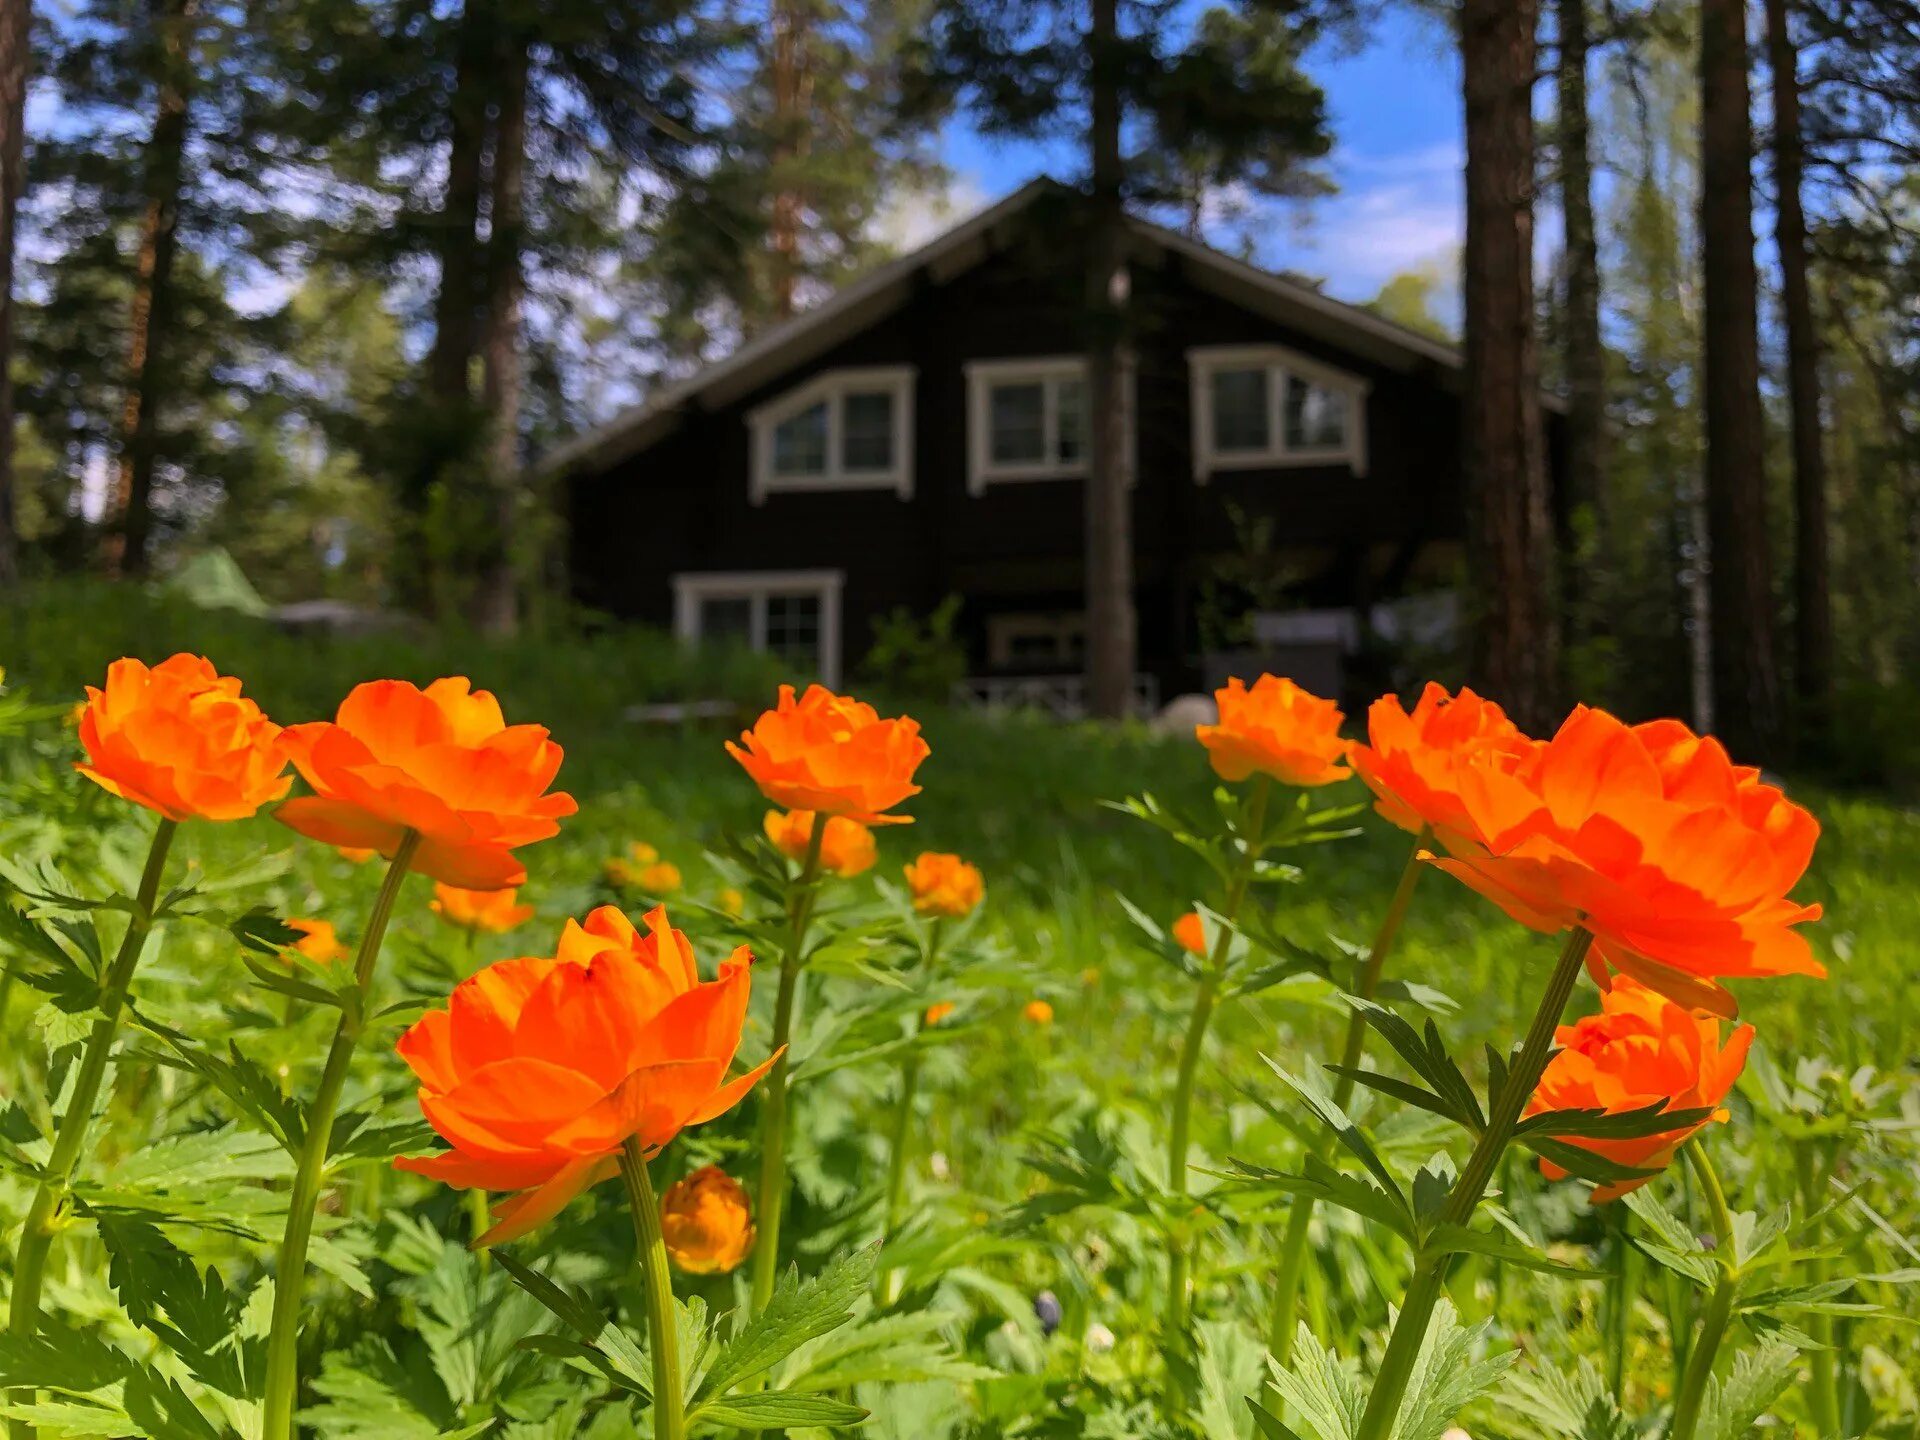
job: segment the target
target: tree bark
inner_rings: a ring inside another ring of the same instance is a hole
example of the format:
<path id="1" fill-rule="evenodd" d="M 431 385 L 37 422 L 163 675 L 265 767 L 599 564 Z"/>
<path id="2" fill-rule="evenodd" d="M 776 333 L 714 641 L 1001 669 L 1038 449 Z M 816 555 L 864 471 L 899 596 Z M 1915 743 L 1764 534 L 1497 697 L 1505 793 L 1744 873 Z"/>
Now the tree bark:
<path id="1" fill-rule="evenodd" d="M 168 393 L 163 352 L 174 314 L 173 273 L 177 254 L 179 211 L 189 119 L 195 0 L 155 0 L 153 11 L 160 65 L 154 122 L 142 159 L 145 206 L 129 329 L 128 382 L 121 418 L 122 452 L 116 478 L 114 514 L 118 517 L 118 533 L 109 539 L 106 564 L 110 573 L 136 577 L 146 572 L 152 521 L 152 490 L 160 443 L 160 415 Z"/>
<path id="2" fill-rule="evenodd" d="M 1605 529 L 1608 454 L 1605 358 L 1601 332 L 1599 267 L 1592 190 L 1593 180 L 1587 75 L 1589 52 L 1587 0 L 1558 0 L 1559 63 L 1558 91 L 1561 191 L 1566 254 L 1565 364 L 1568 388 L 1566 511 L 1578 526 L 1582 517 L 1595 529 Z M 1570 566 L 1566 572 L 1570 583 L 1577 572 Z"/>
<path id="3" fill-rule="evenodd" d="M 1544 727 L 1552 723 L 1557 682 L 1558 628 L 1553 601 L 1553 538 L 1539 401 L 1539 376 L 1532 277 L 1534 146 L 1531 97 L 1537 59 L 1538 0 L 1463 0 L 1459 18 L 1465 106 L 1467 215 L 1463 281 L 1465 336 L 1464 464 L 1469 496 L 1469 548 L 1475 591 L 1477 667 L 1481 681 L 1525 726 Z"/>
<path id="4" fill-rule="evenodd" d="M 1132 586 L 1130 449 L 1125 387 L 1130 279 L 1127 262 L 1121 147 L 1121 78 L 1116 0 L 1093 0 L 1089 47 L 1091 82 L 1090 129 L 1092 184 L 1087 287 L 1088 341 L 1086 408 L 1090 466 L 1086 488 L 1086 689 L 1089 714 L 1103 718 L 1121 718 L 1131 706 L 1135 660 L 1135 613 Z"/>
<path id="5" fill-rule="evenodd" d="M 15 409 L 11 370 L 14 307 L 12 282 L 17 208 L 24 184 L 24 108 L 30 65 L 31 0 L 0 0 L 0 586 L 12 586 L 18 578 L 14 493 L 14 438 Z"/>
<path id="6" fill-rule="evenodd" d="M 1795 686 L 1809 730 L 1820 734 L 1830 719 L 1833 677 L 1833 646 L 1830 592 L 1828 505 L 1821 418 L 1820 346 L 1808 279 L 1808 241 L 1802 198 L 1803 159 L 1799 84 L 1787 0 L 1766 0 L 1774 121 L 1772 143 L 1777 195 L 1776 224 L 1786 334 L 1795 500 Z"/>
<path id="7" fill-rule="evenodd" d="M 471 371 L 478 338 L 480 306 L 480 249 L 478 231 L 491 51 L 484 35 L 479 6 L 468 5 L 457 42 L 455 89 L 450 101 L 447 181 L 438 230 L 439 287 L 434 304 L 435 334 L 426 369 L 430 397 L 443 406 L 465 411 L 472 401 Z"/>
<path id="8" fill-rule="evenodd" d="M 796 310 L 804 200 L 797 173 L 809 154 L 812 132 L 808 114 L 811 108 L 812 74 L 809 58 L 810 18 L 806 0 L 776 0 L 770 17 L 773 30 L 772 49 L 773 134 L 772 177 L 775 186 L 770 226 L 771 278 L 769 297 L 772 317 L 776 322 L 791 317 Z"/>
<path id="9" fill-rule="evenodd" d="M 526 39 L 518 35 L 505 39 L 497 78 L 498 96 L 489 194 L 488 301 L 483 345 L 483 396 L 490 426 L 487 465 L 495 513 L 494 533 L 490 536 L 474 605 L 474 621 L 486 634 L 511 634 L 517 626 L 518 612 L 512 549 L 519 509 L 517 502 L 520 473 L 519 421 L 523 379 L 520 350 L 528 59 Z"/>
<path id="10" fill-rule="evenodd" d="M 1777 760 L 1783 740 L 1781 696 L 1776 664 L 1757 324 L 1757 274 L 1754 251 L 1749 70 L 1744 0 L 1702 0 L 1700 45 L 1702 233 L 1704 284 L 1703 361 L 1706 443 L 1705 482 L 1710 551 L 1715 707 L 1723 738 L 1738 757 L 1755 763 Z"/>

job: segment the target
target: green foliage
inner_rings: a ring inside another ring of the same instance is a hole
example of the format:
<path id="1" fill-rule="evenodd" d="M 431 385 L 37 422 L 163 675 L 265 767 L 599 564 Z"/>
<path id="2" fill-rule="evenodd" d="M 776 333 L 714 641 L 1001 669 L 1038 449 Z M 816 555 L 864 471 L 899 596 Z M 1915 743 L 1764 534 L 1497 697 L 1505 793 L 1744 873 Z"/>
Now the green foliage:
<path id="1" fill-rule="evenodd" d="M 900 607 L 875 622 L 873 642 L 860 666 L 861 677 L 904 704 L 947 703 L 967 676 L 968 660 L 964 643 L 955 632 L 962 605 L 959 596 L 949 596 L 924 617 Z"/>

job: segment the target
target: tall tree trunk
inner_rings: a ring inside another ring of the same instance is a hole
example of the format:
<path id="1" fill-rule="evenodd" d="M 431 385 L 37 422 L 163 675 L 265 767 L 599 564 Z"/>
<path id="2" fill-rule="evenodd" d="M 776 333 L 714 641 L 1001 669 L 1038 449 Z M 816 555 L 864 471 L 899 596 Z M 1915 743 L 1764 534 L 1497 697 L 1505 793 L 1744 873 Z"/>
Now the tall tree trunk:
<path id="1" fill-rule="evenodd" d="M 1833 643 L 1830 597 L 1828 505 L 1821 421 L 1820 347 L 1808 280 L 1808 243 L 1802 197 L 1803 162 L 1799 84 L 1787 0 L 1766 0 L 1773 107 L 1773 158 L 1777 190 L 1776 227 L 1786 331 L 1795 500 L 1795 684 L 1809 729 L 1818 735 L 1830 719 L 1833 677 Z"/>
<path id="2" fill-rule="evenodd" d="M 1467 213 L 1463 284 L 1465 382 L 1464 465 L 1469 495 L 1469 542 L 1476 594 L 1478 667 L 1483 684 L 1527 726 L 1550 725 L 1557 685 L 1558 626 L 1553 603 L 1553 538 L 1539 401 L 1539 376 L 1532 277 L 1534 148 L 1531 95 L 1537 58 L 1538 0 L 1463 0 L 1459 19 L 1465 105 Z"/>
<path id="3" fill-rule="evenodd" d="M 1592 191 L 1593 179 L 1587 74 L 1589 54 L 1587 0 L 1558 0 L 1559 61 L 1558 95 L 1561 189 L 1566 255 L 1565 363 L 1568 387 L 1566 511 L 1577 522 L 1583 515 L 1594 528 L 1605 526 L 1608 449 L 1605 359 L 1600 324 L 1599 266 Z M 1566 572 L 1570 583 L 1575 573 L 1570 566 Z"/>
<path id="4" fill-rule="evenodd" d="M 1135 615 L 1132 588 L 1130 449 L 1124 388 L 1130 281 L 1127 263 L 1121 147 L 1120 57 L 1116 0 L 1093 0 L 1090 36 L 1092 197 L 1087 295 L 1089 334 L 1086 399 L 1090 465 L 1086 491 L 1086 687 L 1089 713 L 1102 718 L 1119 718 L 1130 708 L 1135 660 Z"/>
<path id="5" fill-rule="evenodd" d="M 14 493 L 14 435 L 15 409 L 11 372 L 13 317 L 12 285 L 16 213 L 24 182 L 24 105 L 30 65 L 31 0 L 0 0 L 0 586 L 12 586 L 18 575 Z"/>
<path id="6" fill-rule="evenodd" d="M 1705 484 L 1710 548 L 1715 710 L 1723 736 L 1737 755 L 1752 762 L 1778 759 L 1782 740 L 1782 704 L 1776 664 L 1757 328 L 1757 279 L 1752 212 L 1752 142 L 1745 0 L 1702 0 L 1700 46 L 1702 231 L 1704 283 L 1703 368 L 1706 440 Z"/>
<path id="7" fill-rule="evenodd" d="M 777 321 L 792 317 L 796 307 L 804 201 L 799 174 L 810 150 L 812 131 L 810 120 L 812 89 L 809 0 L 777 0 L 772 9 L 773 175 L 774 184 L 770 234 L 772 268 L 770 294 L 772 317 Z"/>
<path id="8" fill-rule="evenodd" d="M 483 395 L 490 425 L 487 466 L 496 519 L 475 598 L 474 621 L 488 634 L 511 634 L 518 620 L 512 547 L 517 525 L 520 476 L 519 425 L 522 385 L 520 342 L 528 53 L 526 38 L 515 35 L 505 38 L 497 77 L 498 94 L 489 195 L 488 290 L 483 356 Z"/>
<path id="9" fill-rule="evenodd" d="M 151 496 L 160 443 L 160 415 L 169 390 L 164 353 L 174 309 L 173 272 L 177 251 L 179 209 L 189 117 L 195 0 L 155 0 L 153 11 L 161 69 L 154 122 L 142 159 L 145 206 L 129 331 L 128 380 L 121 421 L 122 446 L 113 512 L 119 519 L 118 534 L 109 541 L 108 568 L 112 572 L 134 577 L 146 573 L 152 519 Z"/>
<path id="10" fill-rule="evenodd" d="M 434 338 L 427 365 L 427 383 L 431 399 L 458 414 L 451 422 L 464 429 L 472 401 L 471 368 L 478 341 L 481 261 L 478 229 L 492 52 L 487 40 L 482 5 L 469 4 L 462 18 L 457 45 L 455 87 L 449 110 L 449 142 L 446 188 L 438 224 L 437 247 L 439 286 L 434 305 Z"/>

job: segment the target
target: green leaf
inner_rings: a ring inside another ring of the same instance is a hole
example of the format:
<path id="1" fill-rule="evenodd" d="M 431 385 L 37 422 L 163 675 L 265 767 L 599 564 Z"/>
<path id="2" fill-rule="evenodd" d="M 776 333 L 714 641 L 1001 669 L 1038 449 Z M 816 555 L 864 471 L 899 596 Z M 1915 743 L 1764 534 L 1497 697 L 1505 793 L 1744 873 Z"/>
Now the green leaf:
<path id="1" fill-rule="evenodd" d="M 1646 1106 L 1623 1112 L 1609 1112 L 1603 1109 L 1580 1109 L 1544 1112 L 1520 1121 L 1514 1132 L 1516 1139 L 1539 1135 L 1556 1138 L 1615 1139 L 1634 1139 L 1690 1129 L 1711 1119 L 1715 1112 L 1714 1108 L 1669 1109 L 1670 1101 L 1661 1100 Z"/>
<path id="2" fill-rule="evenodd" d="M 702 1403 L 688 1417 L 712 1425 L 755 1431 L 801 1426 L 850 1426 L 865 1420 L 870 1412 L 861 1407 L 820 1395 L 787 1391 L 775 1391 L 731 1396 Z"/>
<path id="3" fill-rule="evenodd" d="M 1725 1380 L 1710 1380 L 1700 1411 L 1702 1440 L 1744 1440 L 1750 1430 L 1796 1376 L 1798 1353 L 1791 1345 L 1770 1343 L 1740 1352 Z"/>
<path id="4" fill-rule="evenodd" d="M 516 1283 L 604 1358 L 616 1373 L 642 1394 L 652 1394 L 650 1361 L 642 1348 L 610 1321 L 590 1301 L 522 1263 L 503 1249 L 494 1249 L 492 1257 Z"/>
<path id="5" fill-rule="evenodd" d="M 1591 1361 L 1582 1358 L 1570 1373 L 1552 1370 L 1512 1371 L 1500 1393 L 1500 1413 L 1516 1415 L 1530 1423 L 1524 1432 L 1544 1440 L 1635 1440 L 1636 1427 L 1620 1410 L 1603 1373 Z"/>
<path id="6" fill-rule="evenodd" d="M 1486 1120 L 1472 1088 L 1446 1049 L 1437 1027 L 1430 1017 L 1421 1031 L 1383 1005 L 1351 996 L 1348 1003 L 1354 1007 L 1449 1109 L 1445 1112 L 1476 1133 L 1485 1129 Z"/>
<path id="7" fill-rule="evenodd" d="M 1247 1179 L 1291 1194 L 1329 1203 L 1384 1226 L 1417 1246 L 1419 1229 L 1403 1198 L 1386 1192 L 1368 1180 L 1341 1172 L 1311 1154 L 1303 1157 L 1304 1175 L 1294 1175 L 1234 1160 L 1234 1170 Z"/>
<path id="8" fill-rule="evenodd" d="M 1332 1131 L 1343 1147 L 1356 1156 L 1410 1219 L 1412 1211 L 1398 1182 L 1358 1127 L 1316 1080 L 1292 1075 L 1271 1058 L 1263 1055 L 1264 1060 L 1279 1078 L 1296 1092 L 1308 1109 Z"/>
<path id="9" fill-rule="evenodd" d="M 1540 1273 L 1583 1279 L 1606 1279 L 1609 1272 L 1558 1261 L 1506 1234 L 1475 1230 L 1452 1223 L 1444 1223 L 1433 1227 L 1428 1234 L 1422 1250 L 1429 1255 L 1472 1254 L 1484 1256 Z"/>
<path id="10" fill-rule="evenodd" d="M 1246 1402 L 1254 1416 L 1256 1428 L 1263 1440 L 1301 1440 L 1298 1434 L 1256 1401 L 1249 1398 Z"/>
<path id="11" fill-rule="evenodd" d="M 802 1285 L 796 1268 L 790 1268 L 781 1278 L 765 1309 L 712 1361 L 697 1393 L 699 1398 L 720 1396 L 743 1380 L 768 1371 L 807 1340 L 835 1329 L 851 1318 L 854 1306 L 868 1290 L 880 1247 L 877 1242 L 836 1259 L 814 1280 Z"/>
<path id="12" fill-rule="evenodd" d="M 1521 1143 L 1548 1161 L 1580 1179 L 1597 1184 L 1606 1184 L 1651 1178 L 1661 1173 L 1659 1169 L 1636 1168 L 1619 1163 L 1584 1147 L 1543 1135 L 1535 1134 L 1522 1137 Z"/>
<path id="13" fill-rule="evenodd" d="M 87 1395 L 126 1377 L 134 1368 L 134 1361 L 95 1336 L 68 1329 L 52 1318 L 43 1319 L 40 1332 L 31 1338 L 0 1331 L 0 1387 L 29 1385 L 73 1395 Z"/>
<path id="14" fill-rule="evenodd" d="M 1271 1385 L 1299 1419 L 1311 1440 L 1351 1440 L 1364 1411 L 1365 1399 L 1357 1367 L 1321 1345 L 1304 1322 L 1298 1327 L 1290 1365 L 1284 1368 L 1270 1358 Z M 1281 1427 L 1282 1436 L 1293 1433 Z"/>
<path id="15" fill-rule="evenodd" d="M 1475 1355 L 1484 1352 L 1492 1327 L 1491 1322 L 1470 1328 L 1462 1327 L 1450 1302 L 1439 1301 L 1410 1375 L 1395 1436 L 1397 1440 L 1440 1440 L 1464 1406 L 1496 1385 L 1520 1354 L 1515 1349 L 1475 1360 Z"/>

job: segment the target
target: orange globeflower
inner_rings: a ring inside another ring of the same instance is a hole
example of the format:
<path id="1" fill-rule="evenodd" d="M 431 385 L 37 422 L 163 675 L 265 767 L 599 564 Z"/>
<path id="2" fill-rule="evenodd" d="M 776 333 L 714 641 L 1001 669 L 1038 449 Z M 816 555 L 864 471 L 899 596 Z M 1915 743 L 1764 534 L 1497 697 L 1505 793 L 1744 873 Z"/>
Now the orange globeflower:
<path id="1" fill-rule="evenodd" d="M 398 1051 L 420 1080 L 419 1099 L 427 1121 L 453 1148 L 431 1156 L 398 1160 L 399 1167 L 463 1188 L 521 1192 L 495 1209 L 497 1224 L 477 1242 L 488 1246 L 518 1237 L 550 1219 L 584 1189 L 616 1172 L 618 1151 L 631 1138 L 651 1157 L 685 1128 L 725 1114 L 772 1066 L 777 1055 L 728 1083 L 747 1009 L 751 956 L 744 945 L 721 963 L 716 981 L 701 983 L 690 943 L 658 907 L 646 915 L 643 936 L 616 907 L 605 906 L 564 927 L 555 955 L 498 961 L 454 988 L 447 1011 L 430 1011 L 400 1038 Z"/>
<path id="2" fill-rule="evenodd" d="M 220 675 L 207 659 L 182 652 L 150 668 L 136 658 L 121 658 L 109 667 L 104 689 L 87 688 L 77 730 L 88 760 L 74 768 L 112 793 L 176 822 L 197 818 L 220 821 L 250 817 L 263 805 L 284 796 L 291 784 L 280 747 L 281 728 L 266 718 L 256 703 L 241 696 L 241 681 Z"/>
<path id="3" fill-rule="evenodd" d="M 335 721 L 292 725 L 283 734 L 284 747 L 316 794 L 289 800 L 276 817 L 307 837 L 339 847 L 372 849 L 391 858 L 408 829 L 422 836 L 410 868 L 460 888 L 483 890 L 519 885 L 527 873 L 511 850 L 558 833 L 557 821 L 578 809 L 569 794 L 548 791 L 563 754 L 542 726 L 507 725 L 492 693 L 472 690 L 466 678 L 442 678 L 423 690 L 406 681 L 388 680 L 360 684 L 342 702 Z"/>
<path id="4" fill-rule="evenodd" d="M 1263 674 L 1250 690 L 1236 677 L 1215 693 L 1220 723 L 1196 726 L 1196 737 L 1208 751 L 1215 772 L 1231 783 L 1259 772 L 1283 783 L 1303 787 L 1323 786 L 1346 777 L 1352 772 L 1340 763 L 1346 748 L 1338 732 L 1344 715 L 1334 702 L 1317 697 L 1285 678 Z"/>
<path id="5" fill-rule="evenodd" d="M 1347 757 L 1360 778 L 1375 792 L 1377 813 L 1395 825 L 1416 834 L 1424 825 L 1459 842 L 1476 838 L 1459 791 L 1462 768 L 1481 763 L 1512 769 L 1537 745 L 1511 722 L 1501 707 L 1464 687 L 1455 695 L 1429 681 L 1411 712 L 1406 712 L 1397 696 L 1387 695 L 1375 701 L 1368 711 L 1369 744 L 1353 743 Z"/>
<path id="6" fill-rule="evenodd" d="M 954 1013 L 957 1007 L 955 1002 L 947 1001 L 939 1001 L 930 1006 L 925 1012 L 924 1021 L 925 1026 L 932 1027 L 940 1024 Z"/>
<path id="7" fill-rule="evenodd" d="M 1733 1014 L 1732 1000 L 1715 980 L 1824 972 L 1796 925 L 1819 918 L 1820 908 L 1787 898 L 1808 865 L 1819 830 L 1818 821 L 1747 767 L 1735 766 L 1719 743 L 1670 720 L 1631 728 L 1604 711 L 1576 708 L 1554 737 L 1529 753 L 1514 768 L 1475 765 L 1461 772 L 1460 798 L 1485 848 L 1442 835 L 1454 857 L 1436 862 L 1531 928 L 1549 933 L 1581 925 L 1596 936 L 1590 967 L 1603 988 L 1608 965 L 1693 1008 Z"/>
<path id="8" fill-rule="evenodd" d="M 1050 1003 L 1042 999 L 1036 999 L 1029 1002 L 1023 1009 L 1024 1018 L 1040 1027 L 1050 1025 L 1054 1019 L 1054 1011 Z"/>
<path id="9" fill-rule="evenodd" d="M 661 1198 L 661 1226 L 667 1254 L 679 1269 L 689 1274 L 700 1275 L 729 1272 L 738 1267 L 752 1249 L 756 1236 L 746 1189 L 717 1166 L 707 1165 L 669 1187 Z"/>
<path id="10" fill-rule="evenodd" d="M 984 883 L 980 870 L 952 853 L 924 852 L 903 870 L 917 913 L 933 917 L 961 918 L 978 907 L 984 896 Z"/>
<path id="11" fill-rule="evenodd" d="M 1629 978 L 1621 976 L 1603 996 L 1601 1012 L 1556 1030 L 1557 1054 L 1546 1068 L 1526 1114 L 1589 1108 L 1618 1114 L 1665 1102 L 1665 1109 L 1714 1109 L 1713 1122 L 1729 1118 L 1721 1104 L 1742 1071 L 1753 1036 L 1752 1026 L 1737 1026 L 1723 1045 L 1720 1022 L 1691 1012 Z M 1635 1169 L 1658 1170 L 1669 1164 L 1681 1146 L 1709 1121 L 1690 1127 L 1632 1139 L 1608 1140 L 1569 1137 L 1566 1142 Z M 1611 1201 L 1646 1182 L 1628 1179 L 1595 1187 L 1594 1203 Z M 1550 1180 L 1563 1178 L 1567 1171 L 1543 1159 L 1542 1171 Z"/>
<path id="12" fill-rule="evenodd" d="M 1190 911 L 1175 921 L 1171 929 L 1172 936 L 1181 947 L 1192 954 L 1204 957 L 1207 953 L 1204 921 L 1197 911 Z"/>
<path id="13" fill-rule="evenodd" d="M 796 700 L 792 685 L 781 686 L 776 707 L 764 712 L 738 743 L 727 742 L 728 752 L 744 767 L 769 801 L 782 807 L 848 817 L 864 824 L 909 823 L 911 818 L 883 813 L 919 792 L 911 777 L 930 751 L 917 722 L 909 718 L 881 720 L 872 707 L 815 684 Z"/>
<path id="14" fill-rule="evenodd" d="M 290 929 L 300 932 L 302 938 L 286 947 L 319 964 L 330 964 L 345 958 L 350 952 L 340 940 L 332 923 L 323 919 L 301 918 L 288 918 L 284 922 Z"/>
<path id="15" fill-rule="evenodd" d="M 533 917 L 536 908 L 526 904 L 516 904 L 517 890 L 513 887 L 490 890 L 469 890 L 437 882 L 430 908 L 450 925 L 476 933 L 502 933 L 517 927 Z"/>
<path id="16" fill-rule="evenodd" d="M 878 858 L 875 838 L 870 828 L 858 821 L 841 816 L 828 816 L 818 861 L 824 872 L 845 877 L 855 876 L 871 868 Z M 769 810 L 764 817 L 763 828 L 769 840 L 791 860 L 805 861 L 816 819 L 814 812 Z"/>

